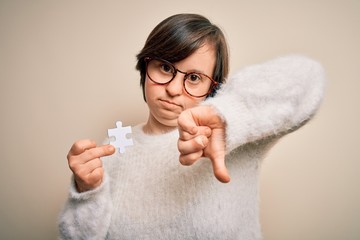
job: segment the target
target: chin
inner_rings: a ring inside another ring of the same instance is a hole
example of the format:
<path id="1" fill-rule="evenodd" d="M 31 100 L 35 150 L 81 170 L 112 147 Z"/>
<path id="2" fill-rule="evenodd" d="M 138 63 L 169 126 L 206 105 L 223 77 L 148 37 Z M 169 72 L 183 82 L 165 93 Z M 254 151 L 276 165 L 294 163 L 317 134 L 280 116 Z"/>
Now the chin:
<path id="1" fill-rule="evenodd" d="M 170 115 L 168 111 L 167 113 L 163 114 L 159 114 L 157 118 L 157 121 L 163 125 L 169 127 L 177 127 L 178 125 L 177 121 L 178 121 L 179 114 L 177 113 L 171 112 Z"/>
<path id="2" fill-rule="evenodd" d="M 163 126 L 164 125 L 165 127 L 169 127 L 171 128 L 176 127 L 178 126 L 177 119 L 173 120 L 165 120 L 161 122 Z"/>

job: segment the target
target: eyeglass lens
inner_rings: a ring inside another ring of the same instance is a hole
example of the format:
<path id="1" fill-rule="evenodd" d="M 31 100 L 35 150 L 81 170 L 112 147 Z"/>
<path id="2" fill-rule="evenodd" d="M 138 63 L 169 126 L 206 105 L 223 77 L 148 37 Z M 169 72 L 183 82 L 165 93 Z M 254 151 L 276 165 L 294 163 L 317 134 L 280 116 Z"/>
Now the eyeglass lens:
<path id="1" fill-rule="evenodd" d="M 150 79 L 154 82 L 160 84 L 166 84 L 173 80 L 178 71 L 182 73 L 184 72 L 176 69 L 171 63 L 164 60 L 155 59 L 151 59 L 147 64 L 147 74 Z M 212 85 L 212 80 L 207 76 L 205 74 L 193 72 L 188 72 L 190 73 L 185 73 L 184 80 L 184 87 L 187 92 L 191 95 L 197 97 L 201 97 L 207 95 Z"/>

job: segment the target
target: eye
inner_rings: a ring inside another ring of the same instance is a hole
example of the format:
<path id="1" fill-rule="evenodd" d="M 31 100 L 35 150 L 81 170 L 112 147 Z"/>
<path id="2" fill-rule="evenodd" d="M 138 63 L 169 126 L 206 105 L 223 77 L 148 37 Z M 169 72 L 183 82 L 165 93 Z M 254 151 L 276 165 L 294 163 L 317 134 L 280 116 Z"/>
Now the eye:
<path id="1" fill-rule="evenodd" d="M 187 77 L 187 79 L 191 82 L 189 83 L 196 84 L 197 84 L 201 82 L 202 80 L 202 79 L 201 75 L 200 75 L 196 73 L 190 73 Z"/>
<path id="2" fill-rule="evenodd" d="M 162 63 L 160 66 L 161 71 L 165 73 L 173 73 L 173 69 L 172 66 L 166 63 Z"/>

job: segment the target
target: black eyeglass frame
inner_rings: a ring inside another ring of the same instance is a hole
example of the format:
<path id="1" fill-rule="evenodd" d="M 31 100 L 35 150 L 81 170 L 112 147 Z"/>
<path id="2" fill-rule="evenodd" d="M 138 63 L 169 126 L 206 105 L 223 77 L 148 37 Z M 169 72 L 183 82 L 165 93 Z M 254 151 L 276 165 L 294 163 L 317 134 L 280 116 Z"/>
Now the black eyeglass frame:
<path id="1" fill-rule="evenodd" d="M 160 85 L 165 85 L 171 82 L 175 77 L 178 71 L 179 72 L 185 75 L 184 76 L 183 87 L 187 94 L 188 94 L 193 97 L 199 98 L 204 97 L 210 94 L 212 91 L 219 83 L 214 80 L 214 79 L 203 73 L 193 72 L 184 72 L 178 69 L 170 62 L 161 58 L 153 57 L 145 57 L 144 60 L 146 64 L 146 74 L 153 83 Z M 151 78 L 148 72 L 148 68 L 149 64 L 148 63 L 152 60 L 156 60 L 161 61 L 165 63 L 170 65 L 174 70 L 172 78 L 168 81 L 164 83 L 160 83 L 156 81 Z M 204 94 L 200 96 L 196 96 L 188 92 L 188 91 L 185 86 L 185 80 L 186 82 L 188 76 L 192 74 L 197 74 L 202 75 L 210 79 L 211 80 L 211 84 L 208 91 Z"/>

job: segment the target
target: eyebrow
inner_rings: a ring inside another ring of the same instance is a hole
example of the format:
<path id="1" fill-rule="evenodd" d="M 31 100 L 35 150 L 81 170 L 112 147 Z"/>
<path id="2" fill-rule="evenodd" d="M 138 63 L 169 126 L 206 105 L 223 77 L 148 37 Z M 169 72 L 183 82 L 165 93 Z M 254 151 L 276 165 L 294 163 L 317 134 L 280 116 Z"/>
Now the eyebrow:
<path id="1" fill-rule="evenodd" d="M 176 69 L 184 73 L 184 72 L 187 73 L 199 73 L 207 75 L 208 74 L 203 71 L 193 68 L 192 69 L 187 71 L 183 71 L 183 70 L 178 68 L 174 63 L 171 63 L 175 68 Z"/>

